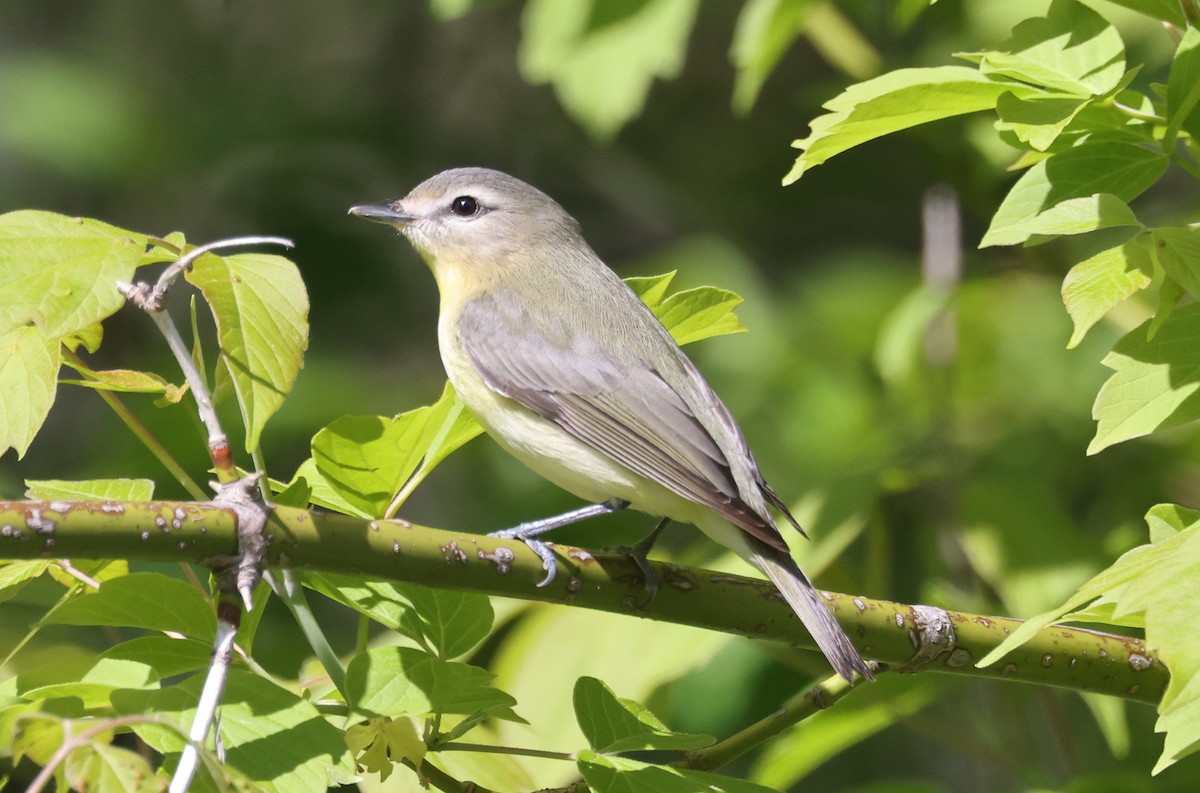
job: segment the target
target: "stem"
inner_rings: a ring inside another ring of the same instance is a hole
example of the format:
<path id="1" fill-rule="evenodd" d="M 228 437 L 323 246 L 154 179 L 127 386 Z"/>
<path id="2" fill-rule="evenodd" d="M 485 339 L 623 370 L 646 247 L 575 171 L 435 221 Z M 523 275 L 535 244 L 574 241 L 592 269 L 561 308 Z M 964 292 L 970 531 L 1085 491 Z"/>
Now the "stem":
<path id="1" fill-rule="evenodd" d="M 575 754 L 542 750 L 459 742 L 449 742 L 431 747 L 431 751 L 453 751 L 476 752 L 542 758 L 574 762 L 576 759 Z"/>
<path id="2" fill-rule="evenodd" d="M 187 472 L 114 392 L 104 389 L 92 389 L 117 415 L 130 430 L 166 469 L 169 473 L 188 493 L 191 497 L 199 501 L 207 500 L 209 495 Z M 83 368 L 82 373 L 86 379 L 88 368 L 74 351 L 63 348 L 64 359 L 69 363 Z"/>

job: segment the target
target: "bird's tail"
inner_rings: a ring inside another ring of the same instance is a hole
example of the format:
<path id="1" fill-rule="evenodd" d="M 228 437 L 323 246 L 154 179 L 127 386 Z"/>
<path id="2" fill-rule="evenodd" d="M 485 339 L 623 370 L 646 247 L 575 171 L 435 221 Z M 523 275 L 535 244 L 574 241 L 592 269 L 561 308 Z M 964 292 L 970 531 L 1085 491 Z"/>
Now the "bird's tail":
<path id="1" fill-rule="evenodd" d="M 868 680 L 874 680 L 874 675 L 835 619 L 825 602 L 788 553 L 763 545 L 752 550 L 754 561 L 775 585 L 809 632 L 834 669 L 852 684 L 855 671 Z"/>

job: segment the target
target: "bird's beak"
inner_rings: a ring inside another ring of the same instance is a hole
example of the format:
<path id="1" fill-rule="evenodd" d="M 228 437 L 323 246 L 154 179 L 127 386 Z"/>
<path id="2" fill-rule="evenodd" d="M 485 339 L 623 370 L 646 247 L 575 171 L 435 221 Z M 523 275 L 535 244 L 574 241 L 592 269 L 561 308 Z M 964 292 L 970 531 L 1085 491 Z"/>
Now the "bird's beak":
<path id="1" fill-rule="evenodd" d="M 402 210 L 398 201 L 390 204 L 374 204 L 354 206 L 349 209 L 349 214 L 354 215 L 378 222 L 396 226 L 406 225 L 417 219 L 415 216 Z"/>

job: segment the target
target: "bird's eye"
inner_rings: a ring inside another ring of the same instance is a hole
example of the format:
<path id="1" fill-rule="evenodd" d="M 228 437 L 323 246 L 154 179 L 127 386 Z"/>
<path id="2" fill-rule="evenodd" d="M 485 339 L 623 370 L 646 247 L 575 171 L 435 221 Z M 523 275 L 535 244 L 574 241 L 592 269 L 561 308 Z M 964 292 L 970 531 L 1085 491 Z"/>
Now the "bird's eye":
<path id="1" fill-rule="evenodd" d="M 477 200 L 470 196 L 465 195 L 457 197 L 451 202 L 450 209 L 453 214 L 462 217 L 470 217 L 476 215 L 479 211 L 480 207 Z"/>

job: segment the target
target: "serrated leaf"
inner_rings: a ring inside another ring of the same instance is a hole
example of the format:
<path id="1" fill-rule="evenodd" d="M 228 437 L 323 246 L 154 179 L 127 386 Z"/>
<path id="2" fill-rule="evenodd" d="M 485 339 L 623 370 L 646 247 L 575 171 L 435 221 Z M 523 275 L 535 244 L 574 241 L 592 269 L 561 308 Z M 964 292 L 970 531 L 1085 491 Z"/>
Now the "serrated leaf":
<path id="1" fill-rule="evenodd" d="M 573 695 L 573 704 L 580 727 L 593 750 L 604 753 L 612 753 L 642 750 L 681 750 L 698 748 L 711 745 L 715 740 L 710 736 L 673 732 L 645 707 L 631 700 L 616 697 L 604 683 L 594 678 L 585 676 L 577 680 Z"/>
<path id="2" fill-rule="evenodd" d="M 699 0 L 641 0 L 636 3 L 574 2 L 565 4 L 556 0 L 531 0 L 525 7 L 522 18 L 522 39 L 518 55 L 521 72 L 532 85 L 552 84 L 563 108 L 595 138 L 608 139 L 640 112 L 655 78 L 674 78 L 682 68 Z"/>
<path id="3" fill-rule="evenodd" d="M 733 35 L 730 56 L 737 73 L 732 102 L 735 113 L 744 114 L 750 110 L 757 98 L 763 84 L 792 43 L 801 35 L 813 4 L 812 0 L 749 0 L 739 13 Z"/>
<path id="4" fill-rule="evenodd" d="M 1162 151 L 1143 147 L 1131 142 L 1110 141 L 1084 144 L 1054 155 L 1031 166 L 1020 178 L 1002 202 L 980 244 L 980 248 L 998 245 L 1012 245 L 1024 242 L 1036 232 L 1035 219 L 1048 209 L 1068 200 L 1104 193 L 1112 195 L 1124 202 L 1131 201 L 1155 183 L 1165 171 L 1169 161 Z"/>
<path id="5" fill-rule="evenodd" d="M 57 385 L 56 376 L 61 364 L 61 349 L 58 339 L 47 337 L 37 325 L 25 325 L 0 336 L 0 455 L 10 448 L 16 449 L 19 458 L 23 457 L 46 418 L 54 401 Z"/>
<path id="6" fill-rule="evenodd" d="M 338 419 L 314 435 L 311 446 L 315 468 L 342 500 L 352 505 L 357 513 L 368 517 L 381 517 L 392 500 L 413 475 L 419 475 L 418 483 L 439 462 L 450 453 L 482 432 L 482 428 L 463 410 L 451 386 L 447 383 L 441 398 L 434 404 L 409 411 L 392 418 L 380 416 L 346 416 Z M 316 495 L 318 488 L 315 482 L 310 482 Z"/>
<path id="7" fill-rule="evenodd" d="M 199 258 L 185 277 L 203 293 L 211 309 L 216 323 L 223 363 L 228 367 L 246 428 L 246 451 L 251 452 L 258 448 L 262 429 L 290 390 L 303 364 L 303 355 L 308 343 L 308 296 L 295 264 L 281 256 L 262 254 L 240 254 L 224 257 L 209 254 Z"/>
<path id="8" fill-rule="evenodd" d="M 1004 93 L 997 102 L 996 109 L 999 118 L 995 125 L 998 131 L 1010 131 L 1022 142 L 1039 151 L 1046 151 L 1079 113 L 1087 106 L 1089 100 L 1070 95 L 1050 94 L 1022 99 L 1010 93 Z"/>
<path id="9" fill-rule="evenodd" d="M 26 480 L 26 498 L 48 500 L 87 501 L 101 500 L 122 501 L 148 501 L 153 497 L 154 481 L 146 479 L 99 479 L 80 481 L 54 480 Z"/>
<path id="10" fill-rule="evenodd" d="M 857 145 L 891 133 L 937 120 L 993 108 L 1001 95 L 1010 92 L 1019 97 L 1033 95 L 1037 90 L 1017 83 L 989 79 L 974 69 L 958 66 L 900 69 L 852 86 L 823 106 L 831 112 L 811 121 L 809 137 L 792 142 L 792 147 L 803 151 L 783 181 L 786 186 L 796 181 L 808 170 Z"/>
<path id="11" fill-rule="evenodd" d="M 256 675 L 231 669 L 221 699 L 219 729 L 226 764 L 268 790 L 324 790 L 332 772 L 353 770 L 352 758 L 345 744 L 342 731 L 330 724 L 310 702 Z M 146 723 L 133 724 L 133 730 L 154 749 L 163 753 L 176 753 L 182 750 L 187 729 L 192 720 L 203 681 L 202 676 L 195 676 L 178 685 L 155 692 L 116 691 L 113 695 L 113 705 L 119 713 L 128 715 L 150 713 L 179 725 L 177 730 Z"/>
<path id="12" fill-rule="evenodd" d="M 440 660 L 419 649 L 390 646 L 374 648 L 355 657 L 347 667 L 346 694 L 353 712 L 365 716 L 393 716 L 404 714 L 420 716 L 435 713 L 495 716 L 499 718 L 519 720 L 511 710 L 516 701 L 505 693 L 491 687 L 488 682 L 493 675 L 483 669 L 465 664 Z"/>
<path id="13" fill-rule="evenodd" d="M 91 625 L 146 628 L 151 630 L 174 631 L 203 640 L 210 640 L 215 633 L 216 622 L 212 605 L 197 589 L 183 582 L 153 573 L 134 573 L 105 582 L 99 590 L 76 597 L 48 615 L 45 621 L 50 624 Z"/>
<path id="14" fill-rule="evenodd" d="M 116 289 L 117 281 L 130 281 L 147 243 L 145 236 L 90 219 L 69 217 L 48 212 L 25 210 L 0 215 L 0 293 L 6 297 L 0 304 L 0 336 L 27 324 L 37 325 L 46 337 L 55 340 L 86 329 L 120 309 L 126 300 Z"/>
<path id="15" fill-rule="evenodd" d="M 1016 25 L 1009 40 L 996 51 L 984 52 L 980 64 L 981 73 L 1012 79 L 1082 96 L 1101 95 L 1116 87 L 1125 71 L 1124 45 L 1118 32 L 1104 17 L 1076 0 L 1054 0 L 1045 17 L 1027 19 Z"/>
<path id="16" fill-rule="evenodd" d="M 1064 280 L 1062 288 L 1063 301 L 1074 324 L 1074 329 L 1067 347 L 1074 348 L 1080 343 L 1090 328 L 1119 303 L 1151 284 L 1153 277 L 1153 264 L 1146 235 L 1139 235 L 1122 244 L 1102 251 L 1071 268 Z"/>
<path id="17" fill-rule="evenodd" d="M 1177 49 L 1172 63 L 1167 90 L 1167 125 L 1166 138 L 1172 141 L 1180 129 L 1185 130 L 1195 141 L 1200 141 L 1200 29 L 1193 26 L 1186 29 Z"/>
<path id="18" fill-rule="evenodd" d="M 778 793 L 773 789 L 743 780 L 713 773 L 682 769 L 668 766 L 652 765 L 627 758 L 602 755 L 591 751 L 579 752 L 577 763 L 580 772 L 590 788 L 598 793 Z"/>
<path id="19" fill-rule="evenodd" d="M 1093 416 L 1097 422 L 1097 432 L 1088 449 L 1088 454 L 1094 454 L 1116 443 L 1149 434 L 1155 430 L 1181 426 L 1200 417 L 1200 304 L 1189 304 L 1175 309 L 1159 328 L 1153 339 L 1148 339 L 1149 320 L 1121 339 L 1102 363 L 1115 372 L 1101 388 L 1093 408 Z"/>

